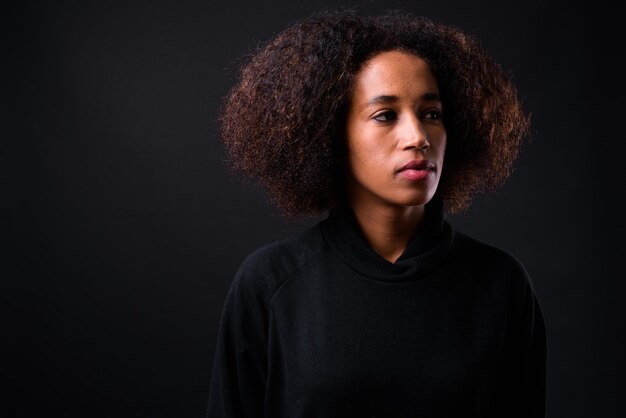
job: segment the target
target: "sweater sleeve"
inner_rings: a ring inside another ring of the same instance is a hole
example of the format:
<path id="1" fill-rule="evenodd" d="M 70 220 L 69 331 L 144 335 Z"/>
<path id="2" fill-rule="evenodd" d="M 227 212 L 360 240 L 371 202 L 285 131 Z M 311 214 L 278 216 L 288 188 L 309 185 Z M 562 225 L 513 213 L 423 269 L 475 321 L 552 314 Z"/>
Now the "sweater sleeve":
<path id="1" fill-rule="evenodd" d="M 267 328 L 269 312 L 267 290 L 257 271 L 248 259 L 237 272 L 227 295 L 220 323 L 210 385 L 207 418 L 243 418 L 262 417 L 267 369 Z"/>
<path id="2" fill-rule="evenodd" d="M 523 300 L 522 321 L 522 372 L 522 388 L 523 398 L 527 399 L 527 412 L 525 416 L 536 418 L 545 418 L 546 412 L 546 328 L 540 304 L 529 278 Z"/>
<path id="3" fill-rule="evenodd" d="M 500 387 L 503 392 L 500 397 L 502 416 L 525 418 L 544 418 L 546 414 L 546 329 L 541 307 L 531 280 L 525 268 L 517 262 L 518 272 L 514 299 L 509 316 L 509 331 L 507 337 L 507 358 L 505 368 L 504 384 Z"/>

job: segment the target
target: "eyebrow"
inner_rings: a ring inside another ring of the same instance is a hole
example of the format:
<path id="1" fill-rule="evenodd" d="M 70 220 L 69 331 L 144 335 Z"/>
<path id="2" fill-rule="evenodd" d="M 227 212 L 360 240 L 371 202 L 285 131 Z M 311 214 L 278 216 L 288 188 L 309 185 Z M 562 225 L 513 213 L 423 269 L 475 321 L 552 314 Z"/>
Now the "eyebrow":
<path id="1" fill-rule="evenodd" d="M 363 108 L 371 107 L 372 106 L 383 103 L 393 103 L 398 101 L 400 97 L 393 95 L 378 95 L 367 101 L 363 106 Z M 438 93 L 424 93 L 420 98 L 425 101 L 436 101 L 441 102 L 441 99 Z"/>

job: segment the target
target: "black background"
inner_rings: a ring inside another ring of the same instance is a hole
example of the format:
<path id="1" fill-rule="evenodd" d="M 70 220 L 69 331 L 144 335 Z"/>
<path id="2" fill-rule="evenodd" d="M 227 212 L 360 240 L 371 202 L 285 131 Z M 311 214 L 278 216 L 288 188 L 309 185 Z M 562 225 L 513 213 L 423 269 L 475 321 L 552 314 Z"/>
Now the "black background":
<path id="1" fill-rule="evenodd" d="M 311 225 L 316 219 L 286 222 L 266 201 L 261 190 L 229 176 L 216 134 L 216 117 L 222 98 L 234 82 L 238 58 L 297 19 L 335 3 L 321 0 L 304 4 L 286 1 L 271 3 L 235 0 L 217 3 L 207 1 L 137 2 L 22 2 L 2 9 L 2 113 L 0 153 L 2 259 L 0 263 L 3 355 L 2 380 L 9 389 L 1 392 L 1 417 L 29 417 L 41 413 L 62 416 L 107 417 L 199 417 L 204 415 L 219 318 L 232 276 L 245 255 L 261 245 Z M 448 218 L 457 229 L 514 253 L 529 270 L 541 302 L 548 327 L 548 411 L 550 417 L 618 417 L 625 413 L 623 376 L 626 372 L 623 297 L 624 209 L 618 205 L 624 177 L 621 173 L 623 117 L 616 110 L 621 100 L 617 67 L 623 45 L 610 35 L 615 12 L 595 2 L 584 7 L 568 2 L 457 2 L 342 2 L 372 14 L 396 7 L 462 28 L 477 37 L 514 77 L 526 109 L 532 113 L 532 140 L 525 144 L 513 175 L 499 194 L 479 199 L 467 214 Z"/>

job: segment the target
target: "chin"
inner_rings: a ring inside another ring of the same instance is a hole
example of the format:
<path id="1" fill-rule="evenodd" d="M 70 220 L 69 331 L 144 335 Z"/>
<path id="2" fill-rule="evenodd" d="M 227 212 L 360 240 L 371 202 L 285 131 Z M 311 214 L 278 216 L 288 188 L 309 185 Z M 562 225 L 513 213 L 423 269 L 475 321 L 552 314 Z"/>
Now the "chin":
<path id="1" fill-rule="evenodd" d="M 436 187 L 432 188 L 430 184 L 423 184 L 408 188 L 399 188 L 391 191 L 388 195 L 388 201 L 396 204 L 400 206 L 422 206 L 427 204 L 433 198 L 436 193 Z"/>
<path id="2" fill-rule="evenodd" d="M 396 200 L 396 203 L 401 206 L 413 207 L 414 206 L 422 206 L 426 204 L 431 200 L 432 196 L 426 196 L 422 194 L 418 196 L 405 196 Z"/>

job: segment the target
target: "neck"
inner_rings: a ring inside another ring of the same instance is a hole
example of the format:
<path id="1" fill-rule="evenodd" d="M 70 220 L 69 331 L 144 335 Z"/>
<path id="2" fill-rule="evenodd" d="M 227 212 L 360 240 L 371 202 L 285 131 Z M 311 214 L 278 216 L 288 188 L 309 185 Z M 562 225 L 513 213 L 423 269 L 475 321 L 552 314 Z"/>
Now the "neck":
<path id="1" fill-rule="evenodd" d="M 415 206 L 363 205 L 353 201 L 352 208 L 358 223 L 366 239 L 374 251 L 392 263 L 395 263 L 405 250 L 410 239 L 422 222 L 425 212 L 425 205 Z"/>

